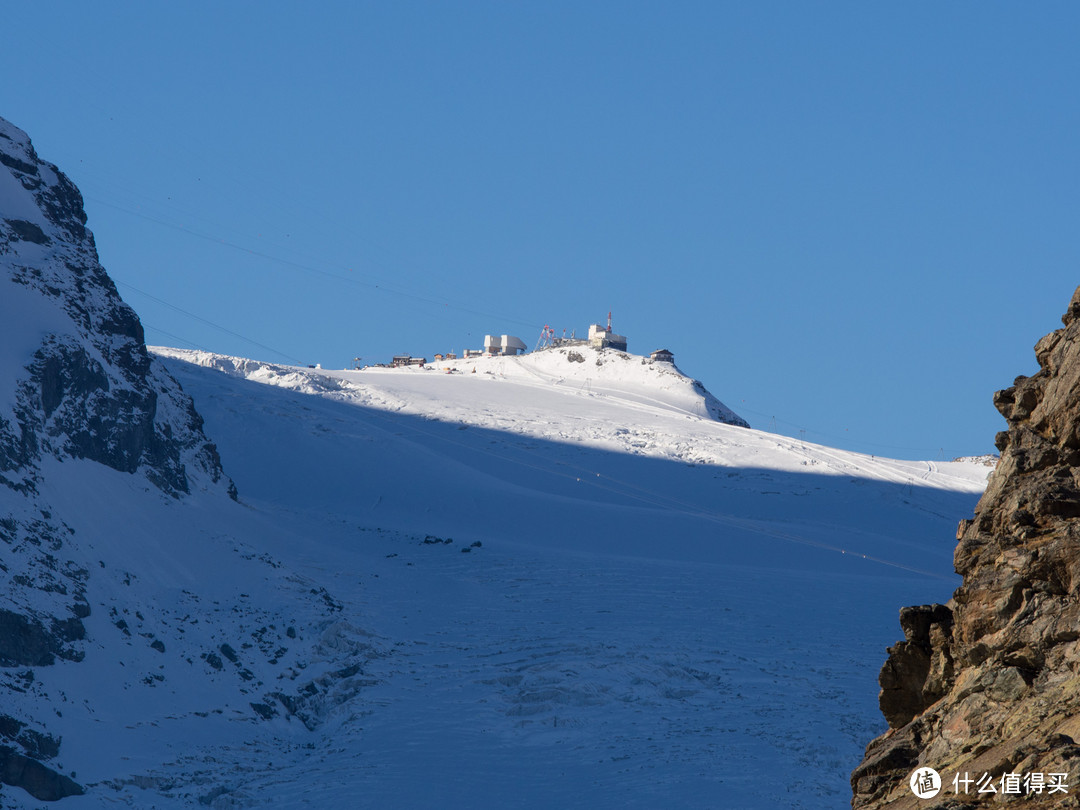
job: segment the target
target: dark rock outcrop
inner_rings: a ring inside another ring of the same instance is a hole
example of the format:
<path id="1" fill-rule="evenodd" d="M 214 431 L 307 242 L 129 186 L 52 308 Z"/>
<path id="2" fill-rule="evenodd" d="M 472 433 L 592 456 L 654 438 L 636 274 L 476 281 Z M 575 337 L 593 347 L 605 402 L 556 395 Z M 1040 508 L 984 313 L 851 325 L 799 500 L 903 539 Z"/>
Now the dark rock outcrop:
<path id="1" fill-rule="evenodd" d="M 81 795 L 86 791 L 71 779 L 57 772 L 33 758 L 20 754 L 10 747 L 0 745 L 0 782 L 12 786 L 22 788 L 35 798 L 44 801 L 55 801 L 72 795 Z"/>
<path id="2" fill-rule="evenodd" d="M 948 607 L 937 604 L 903 608 L 900 613 L 900 623 L 906 638 L 888 649 L 890 655 L 879 676 L 881 688 L 879 703 L 882 712 L 891 727 L 902 726 L 942 696 L 952 679 L 953 667 L 948 651 L 952 625 L 952 613 Z"/>
<path id="3" fill-rule="evenodd" d="M 852 774 L 853 808 L 957 808 L 1016 802 L 1032 808 L 1080 806 L 1080 587 L 1080 287 L 1062 319 L 1064 327 L 1041 339 L 1034 348 L 1040 371 L 995 394 L 994 403 L 1009 425 L 996 439 L 1002 458 L 971 520 L 961 521 L 954 561 L 963 582 L 947 605 L 903 609 L 900 616 L 906 639 L 891 647 L 880 677 L 881 707 L 891 729 L 868 745 L 865 759 Z M 918 799 L 909 788 L 909 776 L 916 767 L 932 767 L 942 775 L 943 789 L 934 799 Z M 952 785 L 954 775 L 979 780 L 986 776 L 996 791 L 979 793 L 977 783 Z M 1039 781 L 1069 785 L 1066 790 L 1034 789 Z"/>
<path id="4" fill-rule="evenodd" d="M 57 657 L 68 660 L 81 660 L 82 653 L 64 645 L 85 637 L 85 629 L 78 617 L 61 620 L 53 619 L 50 627 L 46 627 L 42 622 L 31 616 L 25 616 L 0 607 L 0 667 L 27 666 L 48 666 L 54 664 Z"/>

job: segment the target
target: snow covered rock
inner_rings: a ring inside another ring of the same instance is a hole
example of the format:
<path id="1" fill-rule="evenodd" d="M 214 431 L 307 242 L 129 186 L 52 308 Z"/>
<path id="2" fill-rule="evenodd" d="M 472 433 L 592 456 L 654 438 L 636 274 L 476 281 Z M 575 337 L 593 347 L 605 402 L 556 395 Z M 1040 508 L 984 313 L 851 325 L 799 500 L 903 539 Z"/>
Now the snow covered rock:
<path id="1" fill-rule="evenodd" d="M 228 486 L 216 450 L 202 432 L 202 423 L 190 400 L 159 363 L 147 354 L 138 317 L 121 299 L 98 259 L 92 234 L 86 228 L 81 195 L 68 178 L 54 166 L 39 159 L 25 133 L 0 118 L 0 369 L 0 483 L 19 492 L 34 490 L 41 455 L 90 459 L 127 473 L 142 473 L 157 488 L 175 496 L 189 491 L 192 486 Z"/>
<path id="2" fill-rule="evenodd" d="M 87 633 L 83 621 L 93 613 L 87 596 L 90 566 L 72 542 L 74 533 L 54 507 L 58 487 L 45 472 L 47 466 L 83 460 L 142 478 L 150 489 L 177 498 L 198 488 L 236 495 L 231 481 L 224 475 L 215 446 L 206 437 L 191 400 L 144 345 L 141 324 L 100 265 L 77 188 L 54 166 L 39 159 L 26 134 L 0 118 L 0 555 L 0 691 L 4 713 L 0 714 L 0 781 L 23 788 L 37 799 L 52 800 L 83 792 L 78 783 L 42 764 L 58 755 L 61 741 L 47 729 L 46 701 L 34 703 L 30 697 L 38 688 L 34 669 L 84 660 Z"/>

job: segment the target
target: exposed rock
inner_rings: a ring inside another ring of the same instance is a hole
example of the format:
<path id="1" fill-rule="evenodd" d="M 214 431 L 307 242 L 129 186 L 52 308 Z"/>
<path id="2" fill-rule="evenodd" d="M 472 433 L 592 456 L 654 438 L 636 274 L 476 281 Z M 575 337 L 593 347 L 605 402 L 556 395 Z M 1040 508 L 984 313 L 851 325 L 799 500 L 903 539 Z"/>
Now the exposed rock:
<path id="1" fill-rule="evenodd" d="M 906 638 L 889 649 L 890 656 L 881 670 L 879 680 L 882 690 L 879 699 L 880 707 L 891 727 L 897 727 L 905 724 L 931 704 L 941 697 L 951 680 L 953 668 L 946 641 L 951 637 L 952 612 L 943 605 L 922 606 L 902 608 L 900 615 L 900 622 Z"/>
<path id="2" fill-rule="evenodd" d="M 24 723 L 8 715 L 0 715 L 0 738 L 10 742 L 14 742 L 21 746 L 28 755 L 37 760 L 47 760 L 56 757 L 59 752 L 60 741 L 51 735 L 42 733 L 30 728 Z"/>
<path id="3" fill-rule="evenodd" d="M 1064 327 L 1041 339 L 1034 348 L 1040 371 L 995 394 L 994 404 L 1008 422 L 1008 430 L 996 436 L 1002 458 L 971 520 L 961 521 L 953 563 L 964 581 L 948 604 L 904 609 L 900 612 L 905 639 L 891 647 L 880 677 L 880 704 L 891 729 L 868 746 L 864 760 L 852 774 L 853 808 L 970 807 L 1016 802 L 1032 808 L 1080 806 L 1080 677 L 1080 287 L 1062 319 Z M 916 767 L 932 767 L 942 775 L 942 792 L 933 800 L 919 800 L 909 788 L 909 776 Z M 997 792 L 977 793 L 977 784 L 952 783 L 955 776 L 977 780 L 989 775 Z M 1069 786 L 1065 789 L 1035 791 L 1028 775 Z M 1018 790 L 1005 791 L 1007 774 L 1018 774 Z"/>
<path id="4" fill-rule="evenodd" d="M 49 633 L 39 620 L 4 609 L 0 609 L 0 666 L 47 666 L 55 663 L 55 654 L 59 649 L 60 640 L 56 635 Z"/>
<path id="5" fill-rule="evenodd" d="M 70 796 L 83 794 L 85 790 L 71 779 L 42 764 L 36 760 L 18 753 L 8 746 L 0 746 L 0 782 L 11 786 L 23 788 L 35 798 L 44 801 L 55 801 Z"/>

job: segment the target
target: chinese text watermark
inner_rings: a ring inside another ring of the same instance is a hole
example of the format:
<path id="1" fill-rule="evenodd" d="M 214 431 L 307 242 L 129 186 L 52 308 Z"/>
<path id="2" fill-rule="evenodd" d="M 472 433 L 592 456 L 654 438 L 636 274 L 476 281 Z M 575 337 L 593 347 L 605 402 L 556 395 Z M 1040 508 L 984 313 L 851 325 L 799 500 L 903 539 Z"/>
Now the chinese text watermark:
<path id="1" fill-rule="evenodd" d="M 952 791 L 956 795 L 985 794 L 1018 795 L 1067 794 L 1069 790 L 1068 773 L 1053 772 L 1047 773 L 1040 772 L 1022 773 L 1011 772 L 995 776 L 985 772 L 980 775 L 965 771 L 955 773 L 950 783 Z M 937 796 L 943 788 L 942 778 L 937 771 L 929 767 L 921 767 L 913 771 L 909 779 L 909 785 L 913 794 L 920 799 L 928 799 Z"/>

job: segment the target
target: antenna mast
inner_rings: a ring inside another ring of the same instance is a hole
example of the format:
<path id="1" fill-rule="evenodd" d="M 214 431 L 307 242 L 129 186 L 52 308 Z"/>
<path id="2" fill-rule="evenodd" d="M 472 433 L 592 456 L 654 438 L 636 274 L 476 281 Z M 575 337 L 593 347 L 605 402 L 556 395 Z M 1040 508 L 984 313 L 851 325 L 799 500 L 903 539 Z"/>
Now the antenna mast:
<path id="1" fill-rule="evenodd" d="M 554 341 L 555 333 L 554 328 L 549 325 L 545 325 L 543 328 L 539 337 L 534 351 L 552 346 Z"/>

